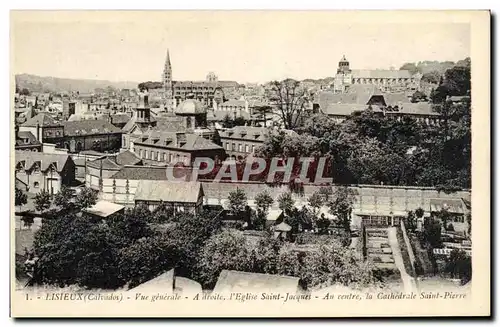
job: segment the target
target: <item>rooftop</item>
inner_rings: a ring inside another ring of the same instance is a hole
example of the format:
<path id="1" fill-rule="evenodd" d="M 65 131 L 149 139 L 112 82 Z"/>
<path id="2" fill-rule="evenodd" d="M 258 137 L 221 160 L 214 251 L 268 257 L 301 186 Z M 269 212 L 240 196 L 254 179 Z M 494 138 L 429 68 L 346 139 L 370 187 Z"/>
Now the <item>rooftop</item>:
<path id="1" fill-rule="evenodd" d="M 86 212 L 104 218 L 106 218 L 113 214 L 114 214 L 124 209 L 124 206 L 110 202 L 101 200 L 102 201 L 98 201 L 94 206 L 83 210 Z"/>
<path id="2" fill-rule="evenodd" d="M 121 130 L 105 120 L 82 120 L 78 121 L 66 121 L 62 122 L 64 129 L 64 135 L 67 136 L 96 135 L 97 134 L 110 134 L 121 133 Z"/>
<path id="3" fill-rule="evenodd" d="M 70 156 L 66 154 L 45 153 L 41 152 L 21 151 L 15 150 L 15 158 L 16 166 L 22 162 L 24 162 L 24 169 L 29 170 L 36 162 L 40 162 L 40 170 L 45 171 L 52 165 L 58 172 L 62 171 L 68 160 L 71 160 Z"/>
<path id="4" fill-rule="evenodd" d="M 186 203 L 197 203 L 200 195 L 203 195 L 203 190 L 200 182 L 183 182 L 148 180 L 141 180 L 138 184 L 134 200 L 155 201 Z"/>
<path id="5" fill-rule="evenodd" d="M 43 126 L 51 126 L 58 125 L 58 124 L 54 118 L 52 117 L 47 113 L 42 112 L 31 118 L 22 124 L 22 126 L 30 127 Z"/>

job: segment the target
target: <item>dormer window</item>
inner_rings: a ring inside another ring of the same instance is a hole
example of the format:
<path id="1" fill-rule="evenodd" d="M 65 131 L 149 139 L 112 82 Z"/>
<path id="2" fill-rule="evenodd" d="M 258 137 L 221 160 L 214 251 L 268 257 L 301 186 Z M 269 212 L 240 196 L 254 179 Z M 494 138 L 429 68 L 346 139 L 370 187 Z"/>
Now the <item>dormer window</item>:
<path id="1" fill-rule="evenodd" d="M 34 165 L 33 166 L 33 172 L 38 173 L 40 172 L 41 163 L 40 161 L 36 161 Z"/>
<path id="2" fill-rule="evenodd" d="M 187 142 L 184 142 L 180 141 L 179 143 L 179 147 L 183 147 L 186 143 Z"/>
<path id="3" fill-rule="evenodd" d="M 30 142 L 29 138 L 25 138 L 24 141 L 25 144 L 29 144 Z"/>
<path id="4" fill-rule="evenodd" d="M 24 170 L 25 166 L 25 161 L 23 161 L 25 160 L 21 161 L 17 164 L 16 169 L 16 171 L 19 171 Z"/>

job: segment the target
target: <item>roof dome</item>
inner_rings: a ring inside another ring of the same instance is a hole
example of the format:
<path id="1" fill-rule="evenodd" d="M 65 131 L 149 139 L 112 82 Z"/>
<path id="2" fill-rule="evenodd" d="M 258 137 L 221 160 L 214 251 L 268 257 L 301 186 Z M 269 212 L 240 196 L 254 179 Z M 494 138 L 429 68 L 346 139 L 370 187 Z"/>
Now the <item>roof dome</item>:
<path id="1" fill-rule="evenodd" d="M 176 115 L 177 114 L 184 115 L 189 115 L 204 114 L 206 113 L 206 109 L 203 104 L 199 101 L 195 100 L 193 94 L 187 94 L 187 99 L 180 103 L 175 110 Z"/>

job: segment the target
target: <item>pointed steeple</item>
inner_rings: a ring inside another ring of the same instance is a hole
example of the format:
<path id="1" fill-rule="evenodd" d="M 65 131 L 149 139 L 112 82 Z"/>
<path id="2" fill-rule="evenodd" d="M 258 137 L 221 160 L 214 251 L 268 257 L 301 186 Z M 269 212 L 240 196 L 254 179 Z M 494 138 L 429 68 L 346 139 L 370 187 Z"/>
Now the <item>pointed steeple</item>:
<path id="1" fill-rule="evenodd" d="M 167 49 L 167 54 L 165 64 L 165 66 L 170 66 L 171 64 L 170 60 L 169 49 Z"/>

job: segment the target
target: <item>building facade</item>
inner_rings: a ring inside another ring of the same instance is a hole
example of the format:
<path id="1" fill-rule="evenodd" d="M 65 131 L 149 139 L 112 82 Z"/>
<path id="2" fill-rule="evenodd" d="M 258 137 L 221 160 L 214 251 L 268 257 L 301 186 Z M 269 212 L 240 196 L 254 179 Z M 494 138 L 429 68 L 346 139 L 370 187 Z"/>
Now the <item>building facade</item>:
<path id="1" fill-rule="evenodd" d="M 339 62 L 337 71 L 334 82 L 333 87 L 335 93 L 345 93 L 351 85 L 360 84 L 366 84 L 375 85 L 384 91 L 396 92 L 407 91 L 416 91 L 419 89 L 421 74 L 412 75 L 409 71 L 405 70 L 351 70 L 349 62 L 344 55 L 343 57 Z"/>
<path id="2" fill-rule="evenodd" d="M 253 154 L 257 148 L 263 144 L 267 136 L 268 129 L 262 127 L 236 126 L 236 127 L 219 132 L 221 143 L 227 154 L 237 159 L 241 159 L 250 154 Z"/>
<path id="3" fill-rule="evenodd" d="M 69 155 L 35 152 L 15 151 L 15 174 L 16 180 L 24 184 L 27 192 L 37 193 L 44 190 L 52 194 L 56 194 L 61 189 L 62 185 L 70 185 L 75 179 L 75 164 Z"/>
<path id="4" fill-rule="evenodd" d="M 240 84 L 234 81 L 219 81 L 216 75 L 212 71 L 208 74 L 205 81 L 173 81 L 172 66 L 168 49 L 167 54 L 163 70 L 162 77 L 163 87 L 165 92 L 166 106 L 168 107 L 175 108 L 178 104 L 187 99 L 190 94 L 194 95 L 194 99 L 198 100 L 206 106 L 211 107 L 217 104 L 224 102 L 224 94 L 230 94 L 238 90 Z"/>
<path id="5" fill-rule="evenodd" d="M 20 126 L 20 132 L 31 132 L 37 139 L 40 143 L 50 143 L 54 144 L 58 147 L 67 149 L 70 153 L 77 153 L 84 150 L 107 151 L 116 151 L 120 149 L 122 131 L 105 120 L 91 120 L 69 121 L 56 121 L 46 113 L 40 113 Z"/>

